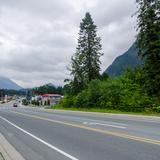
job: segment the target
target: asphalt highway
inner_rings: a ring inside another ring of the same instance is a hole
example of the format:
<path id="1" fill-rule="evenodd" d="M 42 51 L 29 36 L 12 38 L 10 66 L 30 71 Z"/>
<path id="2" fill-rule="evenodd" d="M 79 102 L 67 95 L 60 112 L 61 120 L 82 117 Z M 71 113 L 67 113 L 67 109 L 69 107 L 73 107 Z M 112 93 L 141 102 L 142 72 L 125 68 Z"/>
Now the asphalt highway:
<path id="1" fill-rule="evenodd" d="M 49 110 L 27 107 L 22 107 L 13 108 L 12 104 L 0 105 L 0 133 L 4 135 L 4 136 L 26 160 L 160 160 L 160 118 L 158 117 L 120 115 L 108 114 L 88 113 L 67 111 Z"/>

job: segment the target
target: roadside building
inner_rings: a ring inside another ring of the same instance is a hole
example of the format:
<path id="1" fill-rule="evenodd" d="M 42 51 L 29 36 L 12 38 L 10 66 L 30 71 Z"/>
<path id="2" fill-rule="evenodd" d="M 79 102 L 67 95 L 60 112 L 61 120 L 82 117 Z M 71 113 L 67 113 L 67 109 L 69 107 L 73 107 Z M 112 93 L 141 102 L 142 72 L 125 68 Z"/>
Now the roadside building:
<path id="1" fill-rule="evenodd" d="M 61 100 L 63 96 L 58 94 L 45 94 L 41 95 L 42 106 L 43 105 L 50 105 L 48 106 L 56 104 Z"/>

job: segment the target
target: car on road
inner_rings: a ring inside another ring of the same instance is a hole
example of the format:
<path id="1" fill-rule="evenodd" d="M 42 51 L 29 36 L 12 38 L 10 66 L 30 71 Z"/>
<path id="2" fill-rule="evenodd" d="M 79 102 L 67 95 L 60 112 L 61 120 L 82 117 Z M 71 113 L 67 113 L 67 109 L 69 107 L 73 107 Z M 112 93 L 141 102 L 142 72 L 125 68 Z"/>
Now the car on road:
<path id="1" fill-rule="evenodd" d="M 18 105 L 19 104 L 15 103 L 14 102 L 13 107 L 18 107 Z"/>

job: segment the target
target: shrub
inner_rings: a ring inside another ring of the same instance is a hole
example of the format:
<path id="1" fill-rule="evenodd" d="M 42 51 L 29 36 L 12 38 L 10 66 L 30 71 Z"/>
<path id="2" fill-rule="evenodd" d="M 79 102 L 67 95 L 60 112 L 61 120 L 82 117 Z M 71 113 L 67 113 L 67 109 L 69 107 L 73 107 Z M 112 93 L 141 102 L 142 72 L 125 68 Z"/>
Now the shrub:
<path id="1" fill-rule="evenodd" d="M 87 92 L 88 94 L 87 93 L 88 99 L 88 105 L 91 107 L 98 107 L 99 105 L 102 94 L 101 91 L 101 83 L 103 83 L 99 80 L 93 80 L 93 82 L 92 80 L 88 86 Z"/>
<path id="2" fill-rule="evenodd" d="M 32 100 L 31 104 L 32 103 L 34 105 L 39 106 L 40 104 L 41 103 L 37 100 Z"/>
<path id="3" fill-rule="evenodd" d="M 61 101 L 60 100 L 59 105 L 61 105 L 63 107 L 69 108 L 75 106 L 73 105 L 74 103 L 74 96 L 69 95 L 65 95 L 67 96 L 64 96 L 63 100 L 62 98 Z"/>
<path id="4" fill-rule="evenodd" d="M 122 83 L 123 83 L 122 94 L 122 104 L 120 109 L 126 111 L 136 112 L 140 112 L 145 111 L 145 108 L 151 108 L 152 106 L 153 101 L 151 97 L 147 95 L 145 91 L 143 89 L 140 84 L 136 83 L 131 79 L 129 79 L 125 77 L 121 77 Z"/>
<path id="5" fill-rule="evenodd" d="M 136 71 L 129 70 L 123 75 L 119 77 L 109 78 L 101 80 L 94 80 L 89 83 L 87 88 L 79 93 L 79 94 L 74 96 L 72 95 L 68 95 L 64 97 L 60 104 L 63 107 L 78 107 L 93 108 L 97 107 L 98 108 L 107 109 L 111 109 L 124 111 L 135 112 L 150 112 L 153 110 L 156 112 L 160 112 L 160 107 L 156 107 L 160 105 L 158 104 L 159 100 L 154 97 L 148 96 L 144 88 L 143 83 L 143 77 L 141 77 L 142 72 L 140 69 L 134 70 Z"/>
<path id="6" fill-rule="evenodd" d="M 22 102 L 23 105 L 28 105 L 30 103 L 26 100 L 28 99 L 23 99 Z"/>
<path id="7" fill-rule="evenodd" d="M 89 102 L 89 95 L 88 90 L 85 90 L 83 91 L 77 95 L 74 99 L 74 107 L 90 107 Z"/>
<path id="8" fill-rule="evenodd" d="M 120 82 L 119 79 L 115 78 L 113 79 L 109 79 L 106 81 L 102 83 L 101 84 L 100 92 L 101 96 L 99 102 L 100 102 L 99 105 L 101 108 L 116 109 L 118 108 L 121 103 L 122 90 L 121 89 L 122 87 Z"/>
<path id="9" fill-rule="evenodd" d="M 160 106 L 156 106 L 158 107 L 153 107 L 153 111 L 158 112 L 156 113 L 160 113 Z"/>

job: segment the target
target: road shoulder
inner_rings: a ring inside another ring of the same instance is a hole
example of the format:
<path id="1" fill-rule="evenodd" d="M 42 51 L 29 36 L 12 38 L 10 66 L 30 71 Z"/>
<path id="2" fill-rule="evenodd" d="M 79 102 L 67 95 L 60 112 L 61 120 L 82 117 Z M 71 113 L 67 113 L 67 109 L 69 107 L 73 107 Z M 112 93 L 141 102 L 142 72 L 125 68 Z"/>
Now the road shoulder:
<path id="1" fill-rule="evenodd" d="M 76 110 L 78 111 L 71 110 L 57 109 L 45 109 L 52 112 L 56 111 L 59 112 L 78 113 L 84 114 L 97 115 L 108 116 L 106 115 L 111 116 L 119 116 L 130 117 L 145 118 L 150 118 L 159 119 L 160 121 L 160 116 L 152 115 L 145 115 L 141 114 L 143 115 L 139 114 L 139 115 L 134 114 L 130 114 L 124 113 L 126 114 L 120 113 L 114 113 L 100 112 L 96 112 L 84 111 L 80 111 Z"/>
<path id="2" fill-rule="evenodd" d="M 15 149 L 6 139 L 0 132 L 0 152 L 3 156 L 3 158 L 1 158 L 2 156 L 0 158 L 0 159 L 4 160 L 2 159 L 7 160 L 24 160 L 24 159 Z"/>

